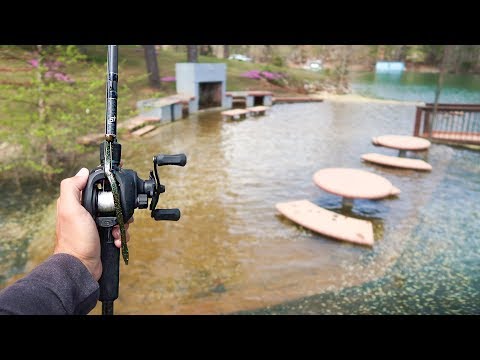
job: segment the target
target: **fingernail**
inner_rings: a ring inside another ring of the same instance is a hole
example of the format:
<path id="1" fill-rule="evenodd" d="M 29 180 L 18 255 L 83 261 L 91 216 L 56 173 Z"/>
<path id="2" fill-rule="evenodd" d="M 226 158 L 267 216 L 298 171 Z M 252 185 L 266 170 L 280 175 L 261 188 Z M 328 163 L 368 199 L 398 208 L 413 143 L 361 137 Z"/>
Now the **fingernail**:
<path id="1" fill-rule="evenodd" d="M 81 168 L 77 173 L 75 176 L 83 176 L 88 175 L 89 172 L 88 169 L 84 168 Z"/>

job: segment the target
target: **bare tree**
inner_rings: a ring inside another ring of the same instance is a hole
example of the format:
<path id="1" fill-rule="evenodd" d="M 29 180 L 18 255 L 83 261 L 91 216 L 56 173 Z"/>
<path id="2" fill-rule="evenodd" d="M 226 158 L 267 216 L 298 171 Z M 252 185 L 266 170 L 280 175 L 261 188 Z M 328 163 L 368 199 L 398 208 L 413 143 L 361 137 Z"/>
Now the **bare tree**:
<path id="1" fill-rule="evenodd" d="M 195 63 L 198 62 L 198 49 L 197 45 L 187 45 L 187 62 L 191 62 Z"/>
<path id="2" fill-rule="evenodd" d="M 228 59 L 230 55 L 230 50 L 229 45 L 223 45 L 223 57 L 224 59 Z"/>
<path id="3" fill-rule="evenodd" d="M 272 60 L 273 54 L 273 49 L 272 45 L 264 45 L 263 49 L 262 60 L 266 62 L 270 62 Z"/>
<path id="4" fill-rule="evenodd" d="M 337 93 L 347 93 L 349 85 L 347 76 L 348 74 L 348 69 L 353 50 L 353 45 L 345 45 L 341 47 L 340 56 L 341 58 L 339 66 L 336 68 L 337 76 Z"/>
<path id="5" fill-rule="evenodd" d="M 200 45 L 200 55 L 205 56 L 213 56 L 213 49 L 211 45 Z"/>
<path id="6" fill-rule="evenodd" d="M 442 61 L 441 62 L 439 71 L 439 75 L 435 92 L 434 106 L 433 111 L 432 120 L 427 124 L 429 136 L 431 137 L 432 124 L 435 120 L 437 113 L 439 97 L 443 86 L 444 76 L 445 72 L 448 68 L 450 58 L 450 54 L 453 46 L 445 45 L 443 51 Z"/>
<path id="7" fill-rule="evenodd" d="M 160 87 L 161 83 L 160 79 L 156 52 L 155 45 L 143 45 L 144 51 L 145 59 L 149 81 L 150 85 L 154 87 Z"/>

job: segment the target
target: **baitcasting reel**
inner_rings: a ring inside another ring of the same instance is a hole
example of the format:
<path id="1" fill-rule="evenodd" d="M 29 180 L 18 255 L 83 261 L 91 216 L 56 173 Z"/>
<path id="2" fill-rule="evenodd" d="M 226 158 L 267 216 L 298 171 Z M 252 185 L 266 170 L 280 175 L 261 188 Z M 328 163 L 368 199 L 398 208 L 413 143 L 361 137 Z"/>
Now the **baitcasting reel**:
<path id="1" fill-rule="evenodd" d="M 150 172 L 150 176 L 148 180 L 142 180 L 134 170 L 120 168 L 119 164 L 121 156 L 121 145 L 118 143 L 112 143 L 112 165 L 119 188 L 120 198 L 124 223 L 127 223 L 132 216 L 136 208 L 145 210 L 148 206 L 148 199 L 151 199 L 150 203 L 151 217 L 157 221 L 164 220 L 177 221 L 180 217 L 180 209 L 156 209 L 160 193 L 165 192 L 165 186 L 160 183 L 157 167 L 167 165 L 185 166 L 187 160 L 185 154 L 169 155 L 161 155 L 154 156 L 153 161 L 154 170 Z M 106 228 L 115 226 L 117 224 L 113 194 L 104 172 L 104 151 L 105 143 L 100 144 L 100 157 L 101 165 L 91 171 L 86 187 L 83 192 L 83 205 L 94 218 L 98 227 Z"/>

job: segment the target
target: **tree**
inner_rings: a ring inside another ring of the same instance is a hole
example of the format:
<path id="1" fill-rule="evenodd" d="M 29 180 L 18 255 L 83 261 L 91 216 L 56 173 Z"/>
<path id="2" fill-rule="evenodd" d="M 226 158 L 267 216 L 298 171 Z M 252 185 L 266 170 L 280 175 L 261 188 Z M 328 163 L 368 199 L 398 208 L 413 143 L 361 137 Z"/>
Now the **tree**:
<path id="1" fill-rule="evenodd" d="M 12 46 L 2 53 L 10 52 L 14 57 L 16 66 L 21 60 L 25 65 L 21 73 L 17 72 L 16 79 L 22 78 L 21 82 L 2 83 L 0 91 L 0 137 L 13 148 L 17 149 L 14 158 L 0 164 L 0 174 L 17 180 L 25 175 L 37 177 L 40 173 L 46 181 L 54 180 L 54 176 L 74 164 L 76 154 L 86 151 L 86 147 L 77 143 L 77 137 L 93 132 L 102 133 L 105 111 L 105 66 L 83 61 L 85 57 L 78 50 L 77 46 L 56 46 L 38 45 L 33 50 L 27 51 Z M 127 82 L 122 80 L 119 90 L 123 100 L 119 104 L 119 112 L 124 116 L 129 115 L 127 102 L 129 94 Z M 69 74 L 72 69 L 76 70 L 77 76 Z"/>
<path id="2" fill-rule="evenodd" d="M 443 53 L 442 60 L 440 66 L 440 71 L 437 83 L 436 91 L 435 92 L 434 105 L 432 119 L 428 125 L 428 133 L 431 138 L 431 134 L 432 124 L 436 118 L 439 98 L 443 86 L 444 76 L 445 72 L 448 67 L 449 60 L 452 46 L 446 45 L 443 48 Z"/>
<path id="3" fill-rule="evenodd" d="M 223 57 L 224 59 L 228 59 L 230 55 L 230 52 L 229 45 L 223 45 Z"/>
<path id="4" fill-rule="evenodd" d="M 161 83 L 160 79 L 156 52 L 155 45 L 143 45 L 144 51 L 145 59 L 149 81 L 149 82 L 152 87 L 160 87 Z"/>
<path id="5" fill-rule="evenodd" d="M 198 62 L 198 50 L 197 45 L 187 45 L 187 62 L 192 62 L 194 63 Z"/>
<path id="6" fill-rule="evenodd" d="M 205 56 L 213 56 L 213 49 L 211 45 L 201 45 L 200 48 L 200 55 Z"/>
<path id="7" fill-rule="evenodd" d="M 272 45 L 264 45 L 263 50 L 262 56 L 261 60 L 265 62 L 269 62 L 272 60 L 273 54 L 273 49 Z"/>
<path id="8" fill-rule="evenodd" d="M 348 92 L 348 68 L 351 56 L 352 56 L 353 49 L 352 45 L 341 45 L 340 48 L 340 62 L 337 66 L 335 70 L 336 84 L 337 91 L 339 94 Z"/>

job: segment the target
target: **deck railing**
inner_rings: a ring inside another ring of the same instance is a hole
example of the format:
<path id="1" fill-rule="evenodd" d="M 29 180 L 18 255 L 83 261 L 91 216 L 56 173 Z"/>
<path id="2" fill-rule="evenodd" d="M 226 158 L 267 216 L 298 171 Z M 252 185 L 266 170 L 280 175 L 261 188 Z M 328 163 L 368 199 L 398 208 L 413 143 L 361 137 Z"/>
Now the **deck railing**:
<path id="1" fill-rule="evenodd" d="M 435 116 L 434 113 L 434 104 L 428 103 L 424 106 L 417 106 L 414 130 L 414 136 L 417 136 L 440 142 L 449 142 L 467 144 L 480 144 L 480 104 L 438 104 Z"/>

